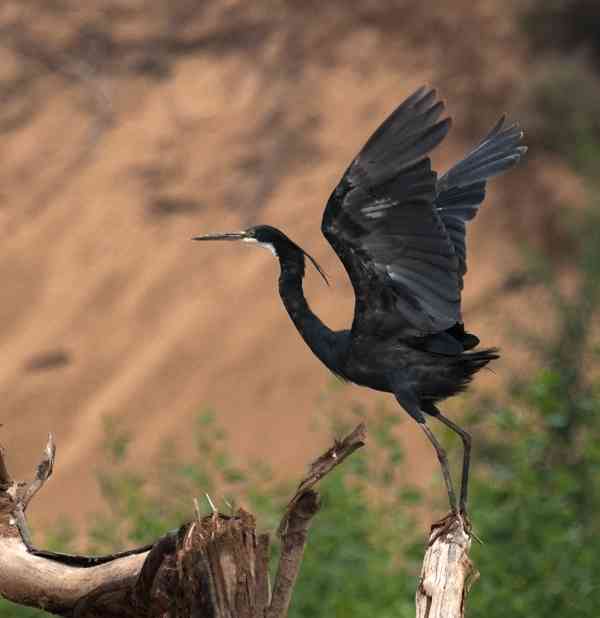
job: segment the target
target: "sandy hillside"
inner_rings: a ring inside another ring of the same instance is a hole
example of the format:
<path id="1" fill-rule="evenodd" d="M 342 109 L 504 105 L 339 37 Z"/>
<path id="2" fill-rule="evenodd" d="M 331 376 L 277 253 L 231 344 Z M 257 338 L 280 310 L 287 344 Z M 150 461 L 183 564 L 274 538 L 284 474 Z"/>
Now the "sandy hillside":
<path id="1" fill-rule="evenodd" d="M 283 311 L 276 291 L 277 263 L 265 252 L 237 246 L 199 246 L 189 241 L 191 235 L 267 222 L 284 229 L 322 263 L 334 283 L 329 290 L 311 270 L 306 287 L 313 308 L 333 327 L 344 327 L 352 320 L 352 294 L 339 262 L 318 230 L 323 205 L 349 160 L 376 126 L 399 101 L 424 82 L 438 86 L 455 121 L 453 132 L 434 160 L 441 170 L 457 157 L 509 106 L 525 77 L 528 61 L 509 9 L 499 0 L 448 3 L 448 8 L 423 8 L 416 2 L 247 3 L 232 1 L 195 3 L 93 2 L 38 3 L 7 0 L 0 10 L 0 101 L 0 197 L 2 303 L 0 307 L 0 385 L 2 434 L 15 474 L 29 474 L 49 430 L 54 432 L 59 449 L 55 478 L 38 500 L 31 518 L 41 527 L 74 510 L 78 522 L 100 503 L 95 481 L 105 416 L 115 416 L 135 433 L 135 461 L 144 463 L 165 438 L 175 438 L 184 452 L 191 422 L 203 404 L 213 406 L 240 456 L 262 457 L 293 476 L 330 436 L 310 431 L 318 397 L 332 379 L 305 347 Z M 466 286 L 466 317 L 485 342 L 509 349 L 506 315 L 519 315 L 532 301 L 517 297 L 491 311 L 477 303 L 519 264 L 517 246 L 547 200 L 548 187 L 539 162 L 493 184 L 486 207 L 470 230 L 470 272 Z M 418 432 L 408 422 L 403 425 L 410 465 L 427 480 L 435 462 Z M 506 360 L 478 381 L 479 388 L 494 388 L 506 367 Z M 345 400 L 376 401 L 379 395 L 348 387 Z"/>

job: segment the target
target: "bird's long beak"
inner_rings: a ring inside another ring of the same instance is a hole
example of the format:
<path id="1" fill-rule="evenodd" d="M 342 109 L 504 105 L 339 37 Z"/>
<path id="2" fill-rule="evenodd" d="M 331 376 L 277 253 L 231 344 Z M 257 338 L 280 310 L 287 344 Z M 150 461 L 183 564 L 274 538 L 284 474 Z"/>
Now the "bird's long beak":
<path id="1" fill-rule="evenodd" d="M 219 240 L 227 240 L 231 241 L 236 240 L 242 240 L 248 236 L 245 232 L 241 231 L 242 232 L 226 233 L 220 233 L 210 234 L 193 237 L 192 240 L 204 241 Z"/>

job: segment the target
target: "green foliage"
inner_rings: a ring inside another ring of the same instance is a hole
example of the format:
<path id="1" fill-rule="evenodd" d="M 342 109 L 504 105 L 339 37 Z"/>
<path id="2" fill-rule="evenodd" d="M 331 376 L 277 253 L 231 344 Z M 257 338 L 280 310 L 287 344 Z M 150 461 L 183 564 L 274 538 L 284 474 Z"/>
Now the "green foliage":
<path id="1" fill-rule="evenodd" d="M 552 370 L 544 370 L 523 390 L 521 397 L 507 408 L 496 410 L 499 432 L 478 457 L 478 471 L 472 485 L 472 515 L 478 532 L 485 544 L 474 549 L 474 556 L 482 575 L 468 603 L 472 615 L 525 617 L 533 615 L 596 616 L 600 600 L 600 590 L 596 575 L 600 566 L 599 524 L 596 516 L 600 509 L 600 447 L 600 400 L 581 400 L 582 409 L 572 409 L 560 375 Z M 581 431 L 565 439 L 563 432 L 571 421 L 571 413 L 581 414 L 585 408 L 587 419 L 581 423 Z"/>
<path id="2" fill-rule="evenodd" d="M 375 615 L 384 618 L 414 616 L 414 597 L 417 568 L 411 557 L 415 536 L 415 522 L 411 516 L 411 505 L 421 497 L 416 490 L 399 489 L 399 463 L 403 457 L 396 431 L 400 418 L 396 411 L 380 405 L 373 415 L 369 415 L 369 449 L 355 454 L 322 483 L 320 489 L 323 499 L 323 508 L 312 528 L 289 618 L 305 618 L 317 616 L 368 618 Z M 340 434 L 348 430 L 351 424 L 347 420 L 339 425 Z M 358 405 L 353 412 L 358 417 L 365 417 L 365 410 Z"/>
<path id="3" fill-rule="evenodd" d="M 51 614 L 38 610 L 14 604 L 4 599 L 0 599 L 0 618 L 45 618 L 51 616 Z"/>
<path id="4" fill-rule="evenodd" d="M 495 413 L 496 433 L 480 435 L 478 442 L 482 447 L 472 488 L 472 514 L 478 532 L 486 544 L 473 551 L 482 576 L 469 601 L 471 615 L 484 615 L 490 618 L 553 615 L 576 618 L 597 616 L 600 603 L 600 586 L 597 581 L 600 564 L 600 451 L 600 382 L 593 371 L 598 362 L 594 331 L 600 292 L 600 213 L 596 203 L 592 203 L 587 211 L 571 217 L 578 218 L 574 228 L 578 242 L 571 266 L 575 268 L 576 290 L 561 290 L 556 272 L 544 279 L 555 303 L 548 309 L 557 315 L 551 335 L 538 343 L 544 367 L 531 380 L 515 380 L 512 402 L 505 407 L 489 406 Z"/>
<path id="5" fill-rule="evenodd" d="M 323 494 L 324 509 L 312 528 L 299 581 L 295 590 L 290 618 L 302 618 L 312 616 L 367 618 L 375 615 L 387 618 L 414 615 L 413 597 L 417 579 L 407 575 L 404 569 L 398 562 L 397 552 L 399 547 L 392 542 L 386 543 L 384 537 L 389 536 L 396 540 L 396 529 L 385 530 L 381 519 L 391 520 L 384 516 L 380 517 L 379 509 L 369 504 L 368 497 L 360 487 L 348 482 L 347 474 L 340 470 L 324 483 Z M 364 463 L 364 454 L 357 456 Z"/>
<path id="6" fill-rule="evenodd" d="M 130 436 L 113 420 L 108 421 L 110 432 L 105 442 L 108 465 L 99 472 L 98 477 L 102 494 L 108 507 L 107 511 L 97 515 L 90 531 L 91 551 L 96 552 L 117 551 L 125 546 L 150 543 L 167 530 L 178 527 L 182 522 L 190 519 L 193 511 L 192 497 L 199 497 L 199 502 L 207 506 L 205 494 L 212 495 L 223 488 L 228 488 L 232 495 L 254 497 L 250 487 L 264 480 L 264 470 L 260 467 L 250 467 L 248 472 L 233 463 L 226 446 L 226 433 L 217 426 L 214 411 L 207 409 L 198 416 L 194 430 L 195 453 L 186 462 L 178 457 L 175 445 L 168 443 L 164 444 L 150 470 L 143 474 L 133 466 L 128 455 Z"/>

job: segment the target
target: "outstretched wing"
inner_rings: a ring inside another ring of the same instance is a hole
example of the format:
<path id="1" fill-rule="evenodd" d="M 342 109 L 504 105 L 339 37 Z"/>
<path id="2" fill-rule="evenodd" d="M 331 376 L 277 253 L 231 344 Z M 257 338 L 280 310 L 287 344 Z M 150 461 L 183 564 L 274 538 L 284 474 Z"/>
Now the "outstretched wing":
<path id="1" fill-rule="evenodd" d="M 466 222 L 474 218 L 485 197 L 486 180 L 515 166 L 528 149 L 522 145 L 523 132 L 516 123 L 509 126 L 504 126 L 506 118 L 503 116 L 484 139 L 444 175 L 437 181 L 435 205 L 447 230 L 459 263 L 459 273 L 461 290 L 464 275 L 467 271 L 466 258 Z"/>
<path id="2" fill-rule="evenodd" d="M 444 109 L 442 102 L 436 102 L 435 91 L 421 88 L 400 105 L 375 132 L 351 164 L 327 203 L 322 222 L 322 231 L 344 264 L 353 285 L 356 297 L 353 330 L 355 334 L 393 333 L 406 337 L 420 336 L 445 330 L 460 320 L 459 264 L 454 248 L 434 203 L 436 196 L 436 175 L 432 170 L 427 155 L 448 133 L 450 119 L 438 120 Z"/>

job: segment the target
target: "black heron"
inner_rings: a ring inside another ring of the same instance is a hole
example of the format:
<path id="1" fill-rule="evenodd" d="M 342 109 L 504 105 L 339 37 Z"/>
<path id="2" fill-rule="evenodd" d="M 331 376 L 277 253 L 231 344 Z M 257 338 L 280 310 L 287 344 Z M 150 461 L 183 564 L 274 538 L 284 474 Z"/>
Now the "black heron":
<path id="1" fill-rule="evenodd" d="M 480 339 L 465 331 L 461 311 L 461 293 L 466 267 L 466 223 L 475 216 L 485 196 L 487 179 L 515 166 L 527 149 L 521 142 L 523 133 L 517 124 L 507 126 L 503 116 L 484 139 L 441 178 L 432 170 L 428 154 L 446 135 L 451 124 L 450 118 L 441 119 L 445 105 L 436 99 L 436 92 L 423 87 L 410 96 L 382 123 L 349 166 L 327 203 L 320 228 L 349 274 L 356 298 L 352 329 L 333 332 L 312 312 L 302 291 L 306 256 L 324 278 L 324 274 L 315 260 L 277 228 L 261 225 L 238 232 L 197 236 L 194 240 L 239 240 L 255 243 L 269 249 L 280 262 L 279 292 L 287 312 L 310 349 L 335 375 L 356 384 L 394 394 L 399 404 L 414 418 L 434 447 L 441 466 L 452 511 L 464 513 L 466 509 L 471 442 L 469 433 L 439 412 L 437 403 L 464 390 L 477 372 L 499 356 L 496 348 L 474 350 Z M 436 418 L 460 436 L 464 447 L 460 501 L 456 500 L 446 454 L 426 422 L 427 415 Z"/>

